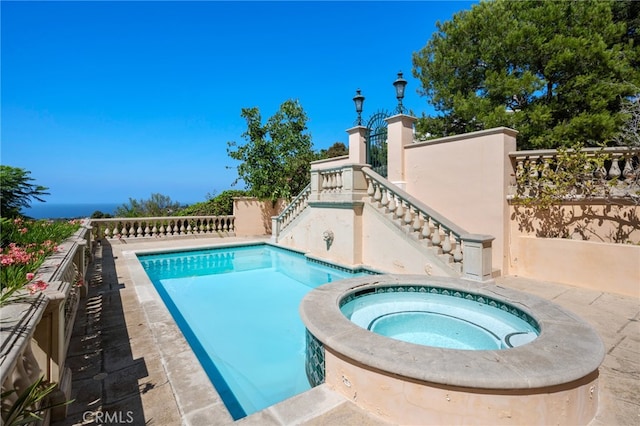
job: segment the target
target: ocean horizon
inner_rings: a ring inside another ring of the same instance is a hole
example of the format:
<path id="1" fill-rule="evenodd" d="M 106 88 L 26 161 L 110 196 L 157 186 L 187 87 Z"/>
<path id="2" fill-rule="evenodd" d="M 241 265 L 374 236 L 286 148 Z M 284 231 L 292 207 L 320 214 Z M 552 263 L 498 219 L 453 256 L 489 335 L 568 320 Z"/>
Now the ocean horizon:
<path id="1" fill-rule="evenodd" d="M 21 211 L 24 215 L 36 219 L 67 219 L 86 218 L 91 217 L 97 210 L 105 214 L 113 215 L 116 209 L 124 204 L 122 203 L 42 203 L 36 202 L 29 208 Z"/>

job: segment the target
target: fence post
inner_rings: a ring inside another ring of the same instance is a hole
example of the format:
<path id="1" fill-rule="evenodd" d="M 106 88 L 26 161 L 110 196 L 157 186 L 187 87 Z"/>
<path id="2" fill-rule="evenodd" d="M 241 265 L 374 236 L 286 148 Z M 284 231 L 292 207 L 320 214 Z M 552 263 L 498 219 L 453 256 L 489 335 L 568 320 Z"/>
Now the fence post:
<path id="1" fill-rule="evenodd" d="M 367 129 L 363 126 L 357 126 L 347 130 L 348 135 L 349 163 L 364 164 L 366 161 L 366 145 L 365 138 Z"/>
<path id="2" fill-rule="evenodd" d="M 413 126 L 417 118 L 403 114 L 397 114 L 385 120 L 388 126 L 387 137 L 387 179 L 404 190 L 406 187 L 404 159 L 404 147 L 413 143 Z"/>

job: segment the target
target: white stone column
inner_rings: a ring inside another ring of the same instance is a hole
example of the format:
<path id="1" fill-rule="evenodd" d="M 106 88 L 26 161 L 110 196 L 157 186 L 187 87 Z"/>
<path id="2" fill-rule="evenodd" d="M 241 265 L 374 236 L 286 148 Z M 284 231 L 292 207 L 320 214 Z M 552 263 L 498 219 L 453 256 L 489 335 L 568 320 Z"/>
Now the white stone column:
<path id="1" fill-rule="evenodd" d="M 417 118 L 402 114 L 398 114 L 384 120 L 388 123 L 387 136 L 387 179 L 404 190 L 406 186 L 404 163 L 404 147 L 413 143 L 413 126 Z"/>

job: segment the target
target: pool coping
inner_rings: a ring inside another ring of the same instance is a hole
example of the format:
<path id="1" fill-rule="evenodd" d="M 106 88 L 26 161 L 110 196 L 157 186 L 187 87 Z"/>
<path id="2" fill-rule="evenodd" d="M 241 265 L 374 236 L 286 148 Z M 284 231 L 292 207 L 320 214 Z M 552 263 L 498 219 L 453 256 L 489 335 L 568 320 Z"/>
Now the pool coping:
<path id="1" fill-rule="evenodd" d="M 500 390 L 518 390 L 555 387 L 578 381 L 596 372 L 606 356 L 604 344 L 591 325 L 565 309 L 542 298 L 489 283 L 479 283 L 457 278 L 386 274 L 381 275 L 346 279 L 318 287 L 304 297 L 299 310 L 304 324 L 313 336 L 332 351 L 378 371 L 415 380 L 455 387 Z M 354 291 L 379 286 L 398 286 L 402 285 L 428 285 L 480 295 L 506 302 L 533 317 L 540 327 L 540 336 L 528 344 L 510 349 L 473 351 L 431 347 L 390 339 L 359 327 L 344 316 L 340 310 L 340 302 L 348 294 Z"/>

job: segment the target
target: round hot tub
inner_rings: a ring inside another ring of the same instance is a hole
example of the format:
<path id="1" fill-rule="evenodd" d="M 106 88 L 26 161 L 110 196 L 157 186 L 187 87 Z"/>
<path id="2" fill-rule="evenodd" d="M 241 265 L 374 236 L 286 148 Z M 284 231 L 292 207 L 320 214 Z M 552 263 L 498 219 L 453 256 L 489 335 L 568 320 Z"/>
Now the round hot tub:
<path id="1" fill-rule="evenodd" d="M 371 275 L 327 284 L 311 291 L 302 301 L 300 311 L 307 330 L 306 365 L 307 375 L 312 385 L 324 383 L 351 399 L 357 404 L 391 422 L 403 424 L 550 424 L 587 424 L 595 417 L 598 403 L 598 369 L 605 355 L 603 343 L 591 326 L 570 312 L 541 298 L 488 283 L 478 283 L 460 279 L 409 275 Z"/>
<path id="2" fill-rule="evenodd" d="M 390 338 L 417 344 L 454 349 L 469 350 L 494 350 L 510 348 L 523 345 L 535 339 L 539 333 L 539 326 L 533 318 L 521 310 L 502 302 L 484 296 L 480 296 L 467 292 L 450 290 L 433 286 L 406 285 L 406 286 L 381 286 L 353 292 L 340 301 L 340 311 L 354 323 L 366 329 Z"/>

